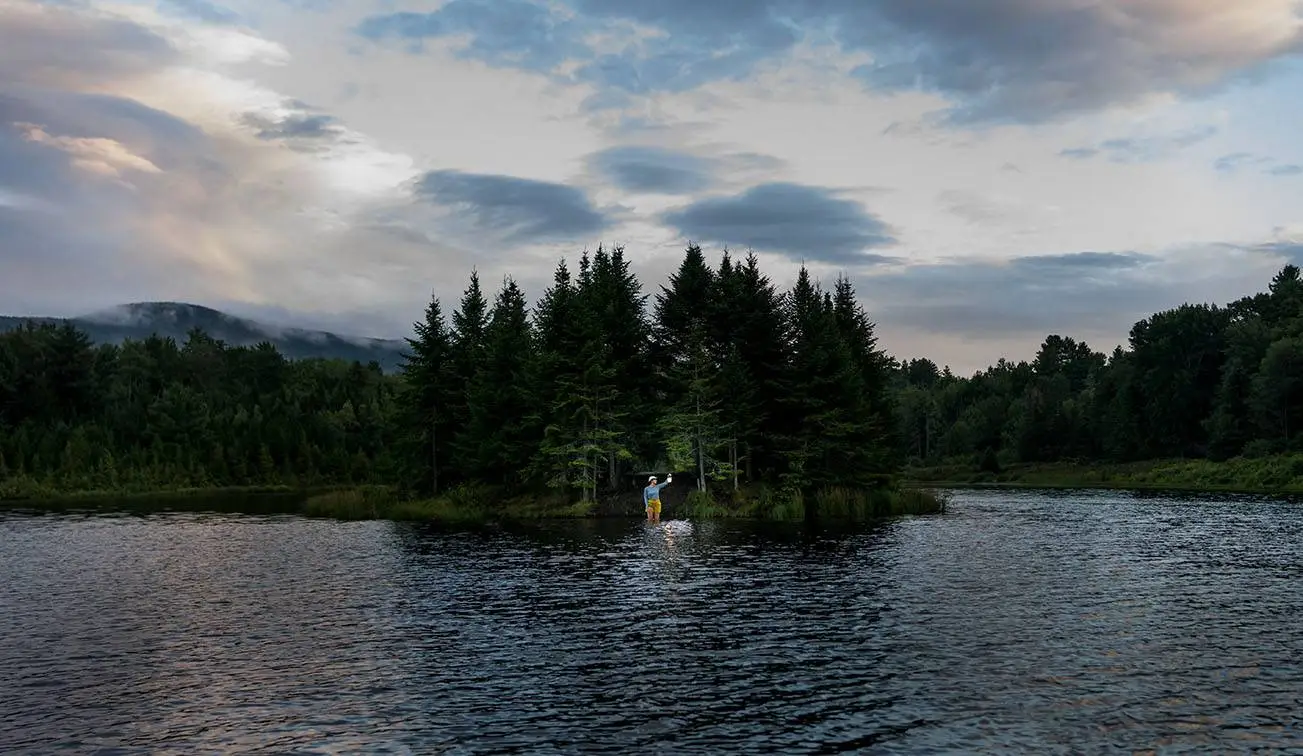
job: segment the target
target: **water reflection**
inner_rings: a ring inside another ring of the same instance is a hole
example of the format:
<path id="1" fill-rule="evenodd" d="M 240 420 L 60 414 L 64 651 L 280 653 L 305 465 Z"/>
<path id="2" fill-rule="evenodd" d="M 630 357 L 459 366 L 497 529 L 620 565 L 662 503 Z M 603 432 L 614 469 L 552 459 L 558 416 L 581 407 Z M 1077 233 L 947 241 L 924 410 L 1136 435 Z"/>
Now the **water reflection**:
<path id="1" fill-rule="evenodd" d="M 978 492 L 958 497 L 949 515 L 846 529 L 680 520 L 545 523 L 457 532 L 420 524 L 330 522 L 285 516 L 0 514 L 0 752 L 180 753 L 270 751 L 401 753 L 782 753 L 976 751 L 1064 753 L 1179 747 L 1224 751 L 1298 747 L 1303 681 L 1300 615 L 1303 514 L 1295 504 L 1264 499 Z"/>

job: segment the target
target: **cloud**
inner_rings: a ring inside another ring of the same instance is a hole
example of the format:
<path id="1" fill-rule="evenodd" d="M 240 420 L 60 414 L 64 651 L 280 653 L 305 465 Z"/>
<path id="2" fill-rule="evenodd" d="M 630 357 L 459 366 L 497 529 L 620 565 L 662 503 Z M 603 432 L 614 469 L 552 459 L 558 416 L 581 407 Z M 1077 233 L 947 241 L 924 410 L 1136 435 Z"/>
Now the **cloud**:
<path id="1" fill-rule="evenodd" d="M 467 211 L 481 230 L 504 235 L 506 239 L 522 242 L 583 239 L 608 227 L 609 218 L 594 206 L 582 190 L 568 185 L 510 176 L 467 173 L 454 170 L 439 170 L 427 173 L 418 180 L 415 191 L 418 196 L 439 204 Z"/>
<path id="2" fill-rule="evenodd" d="M 784 162 L 774 157 L 755 153 L 702 149 L 691 151 L 644 145 L 631 144 L 608 148 L 591 154 L 585 159 L 589 167 L 601 179 L 623 190 L 640 193 L 674 195 L 691 194 L 730 183 L 739 178 L 770 177 L 785 166 Z"/>
<path id="3" fill-rule="evenodd" d="M 1245 152 L 1238 152 L 1225 155 L 1218 158 L 1214 161 L 1213 166 L 1214 170 L 1221 173 L 1233 173 L 1245 165 L 1260 164 L 1267 161 L 1265 158 Z"/>
<path id="4" fill-rule="evenodd" d="M 884 347 L 897 357 L 945 355 L 945 360 L 960 373 L 984 368 L 1002 357 L 1029 359 L 1043 336 L 1054 333 L 1087 340 L 1093 348 L 1106 352 L 1125 342 L 1133 323 L 1183 303 L 1224 303 L 1263 290 L 1283 262 L 1303 262 L 1303 233 L 1297 228 L 1280 228 L 1266 241 L 1250 243 L 1215 243 L 1173 246 L 1149 252 L 1090 251 L 996 259 L 963 258 L 870 271 L 855 282 L 878 328 Z"/>
<path id="5" fill-rule="evenodd" d="M 1217 134 L 1217 128 L 1210 126 L 1203 126 L 1158 136 L 1117 138 L 1104 140 L 1094 145 L 1060 150 L 1060 156 L 1075 159 L 1086 159 L 1102 156 L 1116 163 L 1133 163 L 1150 162 L 1167 158 L 1184 149 L 1209 139 Z"/>
<path id="6" fill-rule="evenodd" d="M 590 165 L 617 187 L 634 192 L 672 194 L 690 194 L 708 187 L 712 183 L 710 161 L 685 152 L 655 147 L 629 145 L 609 148 L 593 154 L 589 159 Z"/>
<path id="7" fill-rule="evenodd" d="M 1271 158 L 1246 152 L 1238 152 L 1222 156 L 1212 163 L 1217 172 L 1227 174 L 1234 174 L 1244 167 L 1253 166 L 1258 167 L 1264 175 L 1278 177 L 1288 177 L 1303 174 L 1303 167 L 1295 164 L 1283 164 Z"/>
<path id="8" fill-rule="evenodd" d="M 69 86 L 89 88 L 152 73 L 159 67 L 180 61 L 181 55 L 168 40 L 155 31 L 130 21 L 89 10 L 1 0 L 0 8 L 0 80 L 9 88 L 19 83 L 32 87 L 58 88 Z"/>
<path id="9" fill-rule="evenodd" d="M 1115 271 L 1131 269 L 1159 261 L 1156 256 L 1132 252 L 1106 252 L 1087 251 L 1073 253 L 1027 256 L 1015 258 L 1009 263 L 1015 270 L 1027 270 L 1041 272 L 1061 271 L 1079 274 L 1088 271 Z"/>
<path id="10" fill-rule="evenodd" d="M 853 70 L 853 75 L 879 92 L 922 91 L 939 94 L 952 104 L 945 117 L 956 123 L 1036 122 L 1118 106 L 1136 105 L 1164 96 L 1196 96 L 1212 92 L 1241 77 L 1262 73 L 1270 62 L 1299 53 L 1301 20 L 1295 0 L 1244 0 L 1231 4 L 1210 0 L 1101 0 L 1089 3 L 1054 0 L 992 0 L 988 2 L 893 0 L 757 0 L 750 2 L 583 0 L 547 3 L 518 0 L 453 0 L 431 13 L 392 13 L 368 17 L 357 32 L 372 39 L 469 38 L 461 54 L 496 65 L 521 68 L 595 86 L 602 94 L 590 102 L 595 107 L 622 105 L 630 96 L 691 90 L 710 82 L 736 80 L 753 75 L 761 65 L 787 57 L 800 43 L 835 44 L 843 53 L 868 54 L 873 59 Z"/>
<path id="11" fill-rule="evenodd" d="M 1267 240 L 1249 244 L 1222 244 L 1227 250 L 1246 250 L 1254 254 L 1263 256 L 1279 262 L 1286 262 L 1297 265 L 1303 265 L 1303 228 L 1297 227 L 1281 227 L 1274 230 L 1273 234 Z"/>
<path id="12" fill-rule="evenodd" d="M 415 174 L 403 156 L 386 153 L 333 119 L 319 119 L 302 104 L 223 71 L 226 65 L 276 60 L 280 49 L 240 28 L 183 25 L 139 6 L 115 6 L 116 14 L 79 4 L 14 3 L 0 0 L 0 270 L 0 298 L 11 311 L 68 314 L 127 301 L 161 298 L 256 303 L 274 301 L 308 311 L 326 307 L 346 312 L 389 291 L 406 292 L 427 287 L 391 271 L 437 255 L 456 260 L 457 252 L 436 243 L 398 239 L 375 229 L 376 220 L 410 196 L 402 188 Z M 361 248 L 375 261 L 360 273 L 351 263 Z M 310 152 L 292 148 L 309 137 L 319 148 Z"/>
<path id="13" fill-rule="evenodd" d="M 1243 253 L 1209 246 L 1149 254 L 1130 252 L 1085 252 L 1021 257 L 1010 260 L 960 260 L 911 266 L 865 277 L 861 285 L 876 321 L 896 339 L 907 339 L 906 334 L 961 338 L 968 341 L 1022 343 L 1029 349 L 1047 333 L 1123 340 L 1131 325 L 1157 311 L 1208 296 L 1215 302 L 1227 298 L 1227 284 L 1247 292 L 1261 287 L 1269 277 L 1269 266 L 1257 264 Z M 993 362 L 987 346 L 984 360 Z M 1096 348 L 1111 348 L 1111 344 L 1095 344 Z"/>
<path id="14" fill-rule="evenodd" d="M 56 137 L 47 133 L 38 125 L 26 123 L 15 123 L 25 140 L 63 151 L 70 156 L 72 167 L 91 173 L 107 177 L 119 177 L 124 172 L 162 173 L 160 169 L 149 160 L 136 154 L 114 139 L 61 136 Z"/>
<path id="15" fill-rule="evenodd" d="M 877 58 L 858 71 L 873 87 L 895 90 L 919 89 L 939 93 L 955 103 L 949 118 L 963 122 L 1008 121 L 1038 122 L 1119 105 L 1133 105 L 1164 95 L 1190 96 L 1207 93 L 1278 58 L 1299 52 L 1301 20 L 1294 0 L 1246 0 L 1232 4 L 1208 0 L 1103 0 L 1087 3 L 1058 0 L 994 0 L 982 4 L 957 1 L 921 3 L 910 0 L 877 0 L 862 4 L 863 13 L 843 15 L 839 37 L 845 46 L 871 50 Z"/>
<path id="16" fill-rule="evenodd" d="M 395 38 L 411 41 L 450 36 L 470 35 L 470 42 L 462 52 L 462 56 L 499 66 L 550 72 L 583 47 L 583 27 L 577 22 L 568 20 L 541 5 L 523 0 L 451 0 L 437 10 L 429 13 L 401 12 L 367 17 L 355 28 L 358 34 L 373 41 Z"/>
<path id="17" fill-rule="evenodd" d="M 215 24 L 233 24 L 241 21 L 241 17 L 233 11 L 229 9 L 205 0 L 160 0 L 160 6 L 181 16 Z"/>
<path id="18" fill-rule="evenodd" d="M 834 190 L 788 183 L 770 183 L 753 187 L 739 194 L 705 198 L 662 214 L 662 222 L 693 240 L 748 247 L 763 251 L 782 253 L 793 259 L 852 265 L 874 264 L 888 259 L 867 250 L 895 245 L 894 230 L 855 201 L 838 197 Z"/>
<path id="19" fill-rule="evenodd" d="M 257 114 L 249 114 L 246 120 L 259 129 L 258 137 L 264 139 L 288 139 L 305 138 L 314 139 L 335 136 L 341 132 L 335 127 L 336 120 L 332 116 L 321 114 L 310 115 L 304 114 L 292 114 L 276 122 Z"/>

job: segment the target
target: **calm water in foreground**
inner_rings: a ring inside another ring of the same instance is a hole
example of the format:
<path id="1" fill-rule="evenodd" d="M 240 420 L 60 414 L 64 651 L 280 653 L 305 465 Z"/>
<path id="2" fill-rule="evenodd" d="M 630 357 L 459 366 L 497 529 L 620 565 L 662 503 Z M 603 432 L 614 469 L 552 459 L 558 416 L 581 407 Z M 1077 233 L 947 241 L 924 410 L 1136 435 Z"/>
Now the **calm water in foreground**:
<path id="1" fill-rule="evenodd" d="M 788 753 L 973 751 L 1083 753 L 1171 746 L 1222 751 L 1303 748 L 1303 505 L 1259 499 L 1139 497 L 1123 493 L 959 493 L 949 514 L 851 530 L 821 530 L 736 523 L 557 523 L 511 532 L 454 533 L 423 526 L 224 514 L 0 514 L 0 753 Z"/>

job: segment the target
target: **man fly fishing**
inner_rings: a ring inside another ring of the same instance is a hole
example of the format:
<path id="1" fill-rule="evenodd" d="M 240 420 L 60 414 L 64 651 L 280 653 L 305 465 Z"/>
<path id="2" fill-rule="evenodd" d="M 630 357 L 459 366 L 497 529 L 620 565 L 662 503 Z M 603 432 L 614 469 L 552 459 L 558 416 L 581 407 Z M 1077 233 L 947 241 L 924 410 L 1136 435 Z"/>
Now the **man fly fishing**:
<path id="1" fill-rule="evenodd" d="M 643 491 L 645 508 L 647 513 L 647 520 L 650 522 L 658 522 L 660 517 L 661 507 L 661 503 L 659 495 L 661 489 L 668 485 L 672 482 L 672 474 L 668 474 L 665 483 L 657 485 L 657 477 L 653 475 L 649 477 L 648 484 Z"/>

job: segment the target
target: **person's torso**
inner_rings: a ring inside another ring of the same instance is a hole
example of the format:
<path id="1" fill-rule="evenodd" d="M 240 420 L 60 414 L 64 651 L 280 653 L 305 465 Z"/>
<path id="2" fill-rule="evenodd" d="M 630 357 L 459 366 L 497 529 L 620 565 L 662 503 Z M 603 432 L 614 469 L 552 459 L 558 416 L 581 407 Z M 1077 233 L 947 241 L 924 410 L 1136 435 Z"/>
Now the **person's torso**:
<path id="1" fill-rule="evenodd" d="M 656 485 L 649 485 L 644 490 L 644 498 L 648 500 L 653 500 L 658 499 L 659 489 Z"/>

